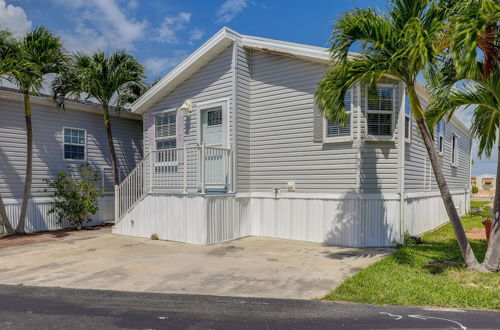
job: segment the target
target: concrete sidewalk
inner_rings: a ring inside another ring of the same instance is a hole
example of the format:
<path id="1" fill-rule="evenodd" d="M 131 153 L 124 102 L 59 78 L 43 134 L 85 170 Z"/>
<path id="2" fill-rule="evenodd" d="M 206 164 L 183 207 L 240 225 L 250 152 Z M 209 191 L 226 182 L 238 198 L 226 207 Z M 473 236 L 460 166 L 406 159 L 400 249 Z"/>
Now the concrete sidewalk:
<path id="1" fill-rule="evenodd" d="M 133 291 L 144 292 L 203 294 L 212 295 L 309 299 L 325 295 L 345 279 L 391 252 L 393 249 L 360 249 L 333 247 L 320 244 L 263 238 L 246 238 L 235 241 L 208 246 L 198 246 L 182 243 L 152 240 L 111 234 L 107 228 L 66 237 L 62 240 L 1 248 L 0 283 L 39 286 Z"/>

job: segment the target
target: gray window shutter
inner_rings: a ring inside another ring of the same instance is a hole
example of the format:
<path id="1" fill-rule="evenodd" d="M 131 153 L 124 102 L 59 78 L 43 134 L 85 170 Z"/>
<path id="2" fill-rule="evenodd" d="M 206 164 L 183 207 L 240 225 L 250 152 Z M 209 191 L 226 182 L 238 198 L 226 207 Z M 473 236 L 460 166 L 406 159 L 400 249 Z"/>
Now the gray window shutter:
<path id="1" fill-rule="evenodd" d="M 314 104 L 314 108 L 313 137 L 313 142 L 318 143 L 322 143 L 323 141 L 323 116 L 320 110 L 316 104 Z"/>

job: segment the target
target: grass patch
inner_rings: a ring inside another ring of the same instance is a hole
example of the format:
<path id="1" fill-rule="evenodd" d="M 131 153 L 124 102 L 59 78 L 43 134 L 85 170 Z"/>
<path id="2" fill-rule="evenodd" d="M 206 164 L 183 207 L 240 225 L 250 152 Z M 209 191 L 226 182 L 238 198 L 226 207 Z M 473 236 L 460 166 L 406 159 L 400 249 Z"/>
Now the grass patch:
<path id="1" fill-rule="evenodd" d="M 383 259 L 343 282 L 342 284 L 324 298 L 328 300 L 348 301 L 362 303 L 425 306 L 433 306 L 463 308 L 492 309 L 500 309 L 500 274 L 487 274 L 469 270 L 465 268 L 458 245 L 455 240 L 451 225 L 449 224 L 422 236 L 422 244 L 403 246 L 391 255 Z M 469 240 L 480 262 L 484 257 L 487 246 L 485 240 Z M 462 221 L 466 231 L 472 228 L 482 228 L 481 217 L 463 216 Z M 482 204 L 470 205 L 477 208 Z M 472 202 L 481 203 L 487 204 L 489 202 Z"/>

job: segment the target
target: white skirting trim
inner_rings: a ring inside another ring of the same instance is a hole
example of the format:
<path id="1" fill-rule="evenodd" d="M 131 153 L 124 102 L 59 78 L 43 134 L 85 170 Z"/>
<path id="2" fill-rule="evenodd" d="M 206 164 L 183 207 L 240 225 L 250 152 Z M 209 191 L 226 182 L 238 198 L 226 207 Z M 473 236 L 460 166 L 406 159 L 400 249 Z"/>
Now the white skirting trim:
<path id="1" fill-rule="evenodd" d="M 46 197 L 30 198 L 28 205 L 26 227 L 26 232 L 33 232 L 62 229 L 69 227 L 69 222 L 64 222 L 59 224 L 55 215 L 47 213 L 51 207 L 50 204 L 51 198 Z M 114 220 L 114 195 L 99 197 L 99 210 L 97 214 L 92 217 L 92 221 L 87 225 L 97 225 L 105 222 Z M 4 199 L 6 210 L 12 225 L 15 228 L 18 222 L 21 208 L 22 200 L 14 199 Z M 0 232 L 5 232 L 4 227 L 0 224 Z"/>
<path id="2" fill-rule="evenodd" d="M 441 198 L 433 192 L 425 192 L 406 196 L 404 221 L 400 223 L 400 202 L 398 194 L 373 194 L 353 196 L 353 194 L 300 194 L 296 193 L 280 194 L 275 198 L 268 193 L 263 193 L 216 195 L 186 195 L 156 194 L 148 195 L 139 203 L 113 227 L 113 233 L 143 237 L 149 237 L 155 232 L 161 239 L 206 245 L 247 236 L 262 236 L 323 243 L 327 244 L 358 247 L 389 246 L 400 240 L 402 235 L 400 229 L 414 235 L 433 229 L 446 222 L 447 218 Z M 469 194 L 464 191 L 452 195 L 460 214 L 468 212 Z"/>

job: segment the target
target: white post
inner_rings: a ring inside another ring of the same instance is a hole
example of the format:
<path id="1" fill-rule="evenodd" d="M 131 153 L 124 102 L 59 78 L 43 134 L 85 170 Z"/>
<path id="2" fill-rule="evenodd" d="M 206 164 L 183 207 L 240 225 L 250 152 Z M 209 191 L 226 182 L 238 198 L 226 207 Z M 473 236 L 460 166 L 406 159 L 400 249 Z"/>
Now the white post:
<path id="1" fill-rule="evenodd" d="M 201 148 L 201 167 L 200 171 L 201 179 L 201 192 L 204 193 L 206 192 L 205 181 L 205 175 L 206 175 L 205 171 L 205 167 L 206 155 L 205 144 L 203 141 Z"/>
<path id="2" fill-rule="evenodd" d="M 234 181 L 233 174 L 234 176 L 233 168 L 232 163 L 233 165 L 233 152 L 231 148 L 230 150 L 226 151 L 227 153 L 227 161 L 226 163 L 228 164 L 227 168 L 229 173 L 228 174 L 228 183 L 229 187 L 228 188 L 228 192 L 234 192 L 234 184 L 233 179 Z"/>
<path id="3" fill-rule="evenodd" d="M 114 209 L 115 215 L 115 224 L 118 222 L 119 218 L 119 187 L 120 186 L 116 185 L 114 187 L 115 196 L 114 205 L 115 211 Z"/>
<path id="4" fill-rule="evenodd" d="M 184 145 L 183 150 L 183 162 L 184 166 L 183 181 L 183 187 L 184 193 L 187 193 L 187 155 L 187 150 L 186 145 Z"/>
<path id="5" fill-rule="evenodd" d="M 149 189 L 151 193 L 153 190 L 153 161 L 155 157 L 154 151 L 152 151 L 150 152 L 149 167 L 149 176 L 150 184 Z"/>

